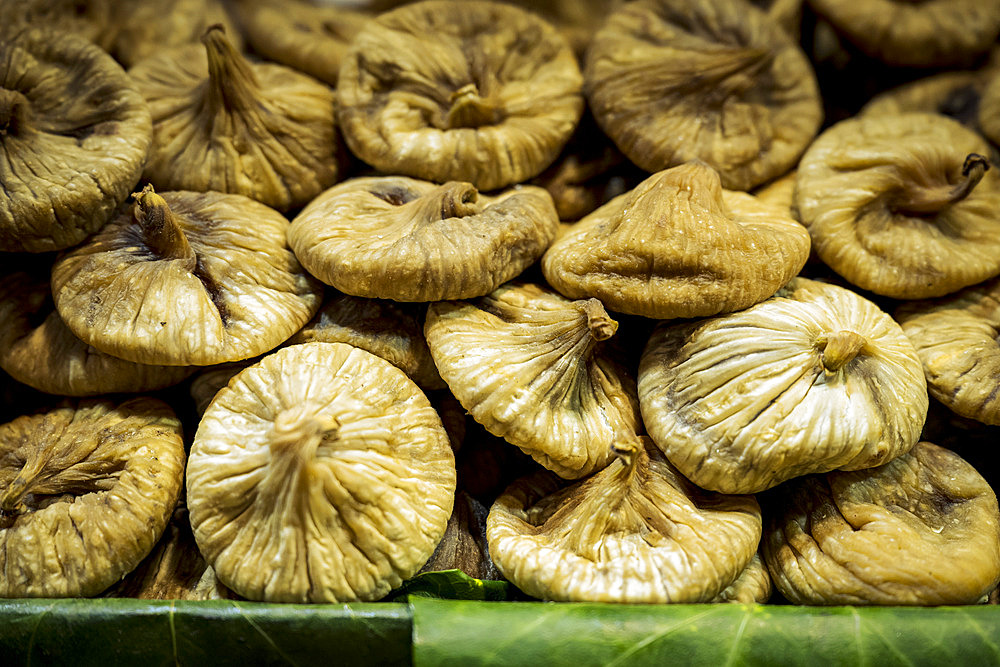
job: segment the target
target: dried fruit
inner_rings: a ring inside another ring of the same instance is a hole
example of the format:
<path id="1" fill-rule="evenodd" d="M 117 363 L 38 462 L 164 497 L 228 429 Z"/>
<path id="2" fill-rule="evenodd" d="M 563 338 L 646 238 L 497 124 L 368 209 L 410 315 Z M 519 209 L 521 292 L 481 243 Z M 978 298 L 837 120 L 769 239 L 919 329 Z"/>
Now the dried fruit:
<path id="1" fill-rule="evenodd" d="M 499 2 L 447 2 L 424 0 L 390 11 L 370 22 L 356 37 L 342 63 L 337 88 L 339 118 L 348 146 L 356 155 L 379 170 L 438 182 L 467 180 L 483 191 L 500 188 L 527 180 L 544 170 L 555 158 L 579 121 L 583 106 L 581 73 L 567 42 L 555 29 L 530 12 Z"/>
<path id="2" fill-rule="evenodd" d="M 587 97 L 597 122 L 631 160 L 650 173 L 700 158 L 719 172 L 724 188 L 746 191 L 790 170 L 819 128 L 823 116 L 813 68 L 797 44 L 766 14 L 742 0 L 712 0 L 695 4 L 682 0 L 644 0 L 630 3 L 610 15 L 588 49 L 584 73 Z"/>
<path id="3" fill-rule="evenodd" d="M 980 601 L 1000 583 L 1000 512 L 994 492 L 972 467 L 951 451 L 922 441 L 911 452 L 875 469 L 807 477 L 780 487 L 766 506 L 774 509 L 762 543 L 762 552 L 778 589 L 793 603 L 836 605 L 929 605 L 972 604 Z"/>
<path id="4" fill-rule="evenodd" d="M 379 357 L 342 343 L 307 343 L 281 349 L 240 373 L 216 396 L 203 417 L 193 443 L 187 473 L 188 504 L 193 531 L 200 550 L 223 583 L 248 599 L 290 602 L 336 602 L 379 599 L 419 570 L 440 541 L 453 508 L 456 480 L 454 458 L 442 423 L 424 395 L 401 371 Z"/>
<path id="5" fill-rule="evenodd" d="M 871 302 L 846 289 L 798 277 L 769 300 L 745 310 L 708 320 L 657 327 L 640 360 L 638 386 L 642 418 L 652 439 L 681 473 L 703 488 L 726 493 L 756 493 L 796 476 L 836 469 L 853 470 L 878 466 L 909 450 L 918 440 L 929 405 L 925 380 L 916 351 L 897 324 Z"/>
<path id="6" fill-rule="evenodd" d="M 659 319 L 705 316 L 744 308 L 768 298 L 800 270 L 809 255 L 809 235 L 786 211 L 763 203 L 747 193 L 722 190 L 717 172 L 697 161 L 654 174 L 630 192 L 609 202 L 570 228 L 544 254 L 541 267 L 548 282 L 568 298 L 596 297 L 612 310 Z"/>
<path id="7" fill-rule="evenodd" d="M 443 185 L 402 177 L 368 177 L 351 179 L 328 190 L 307 205 L 293 221 L 288 234 L 289 243 L 304 266 L 315 277 L 345 293 L 362 297 L 392 299 L 398 301 L 424 301 L 471 298 L 487 294 L 516 276 L 538 259 L 554 238 L 559 222 L 547 191 L 530 185 L 512 188 L 492 196 L 481 195 L 471 183 L 450 182 Z"/>
<path id="8" fill-rule="evenodd" d="M 150 398 L 136 398 L 117 405 L 109 401 L 88 400 L 17 419 L 0 426 L 0 597 L 67 597 L 96 595 L 128 573 L 151 551 L 171 516 L 181 487 L 185 457 L 180 423 L 166 403 Z"/>

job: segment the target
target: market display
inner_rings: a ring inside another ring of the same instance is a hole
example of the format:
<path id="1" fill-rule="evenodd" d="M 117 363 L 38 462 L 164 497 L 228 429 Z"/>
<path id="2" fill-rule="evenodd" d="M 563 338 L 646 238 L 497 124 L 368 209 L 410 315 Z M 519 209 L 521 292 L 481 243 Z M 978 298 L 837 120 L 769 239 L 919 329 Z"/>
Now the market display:
<path id="1" fill-rule="evenodd" d="M 1000 437 L 1000 275 L 999 66 L 1000 2 L 872 2 L 894 21 L 885 27 L 854 4 L 827 0 L 659 0 L 517 3 L 442 0 L 358 2 L 350 10 L 320 1 L 0 0 L 0 260 L 0 596 L 339 603 L 387 600 L 413 590 L 448 596 L 466 586 L 519 599 L 637 604 L 968 605 L 1000 601 L 1000 511 L 993 488 L 1000 475 L 989 447 Z"/>

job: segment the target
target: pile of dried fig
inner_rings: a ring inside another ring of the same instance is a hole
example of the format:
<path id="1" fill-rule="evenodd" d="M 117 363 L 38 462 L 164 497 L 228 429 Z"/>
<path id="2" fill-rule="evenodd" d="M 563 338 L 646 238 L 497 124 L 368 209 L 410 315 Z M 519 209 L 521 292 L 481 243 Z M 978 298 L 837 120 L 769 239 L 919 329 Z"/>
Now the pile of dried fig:
<path id="1" fill-rule="evenodd" d="M 981 603 L 1000 585 L 1000 514 L 992 449 L 1000 429 L 1000 1 L 670 0 L 337 2 L 333 0 L 0 0 L 0 360 L 0 597 L 112 596 L 326 603 L 382 600 L 420 573 L 459 568 L 471 577 L 505 579 L 515 595 L 559 601 L 920 605 Z"/>

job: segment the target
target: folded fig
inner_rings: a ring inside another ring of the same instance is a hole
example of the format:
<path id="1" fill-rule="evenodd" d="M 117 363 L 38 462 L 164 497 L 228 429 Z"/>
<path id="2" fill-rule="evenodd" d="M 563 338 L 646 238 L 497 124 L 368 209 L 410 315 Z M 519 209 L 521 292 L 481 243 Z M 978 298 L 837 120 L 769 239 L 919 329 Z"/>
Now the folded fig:
<path id="1" fill-rule="evenodd" d="M 646 439 L 624 439 L 615 446 L 616 460 L 592 476 L 568 486 L 550 472 L 541 472 L 514 483 L 493 504 L 486 524 L 490 554 L 505 577 L 529 595 L 548 600 L 647 603 L 703 602 L 712 600 L 741 574 L 756 552 L 761 530 L 760 508 L 752 496 L 726 496 L 702 491 L 683 478 Z"/>
<path id="2" fill-rule="evenodd" d="M 575 299 L 596 297 L 612 310 L 659 319 L 702 316 L 742 309 L 768 298 L 801 269 L 809 254 L 808 234 L 785 210 L 762 203 L 749 194 L 722 189 L 718 175 L 709 165 L 693 162 L 654 174 L 627 194 L 619 196 L 575 224 L 548 249 L 542 259 L 542 270 L 549 283 L 563 295 Z"/>
<path id="3" fill-rule="evenodd" d="M 778 488 L 765 506 L 771 511 L 761 550 L 778 590 L 795 604 L 852 605 L 936 605 L 973 604 L 984 600 L 1000 581 L 1000 512 L 994 492 L 976 470 L 954 453 L 928 442 L 920 442 L 909 453 L 875 469 L 805 477 Z"/>
<path id="4" fill-rule="evenodd" d="M 52 271 L 53 298 L 60 316 L 76 337 L 108 354 L 138 363 L 165 365 L 208 365 L 250 358 L 276 347 L 303 326 L 321 306 L 321 286 L 304 272 L 285 242 L 289 222 L 276 211 L 244 196 L 218 193 L 168 192 L 159 195 L 147 186 L 131 206 L 124 207 L 98 234 L 57 260 Z"/>
<path id="5" fill-rule="evenodd" d="M 335 602 L 377 600 L 418 571 L 440 542 L 453 509 L 456 480 L 455 460 L 442 422 L 418 387 L 390 363 L 363 350 L 341 343 L 307 343 L 283 348 L 240 373 L 211 402 L 196 432 L 187 471 L 187 500 L 194 535 L 200 550 L 222 583 L 247 599 L 279 602 Z"/>
<path id="6" fill-rule="evenodd" d="M 471 183 L 450 182 L 443 185 L 398 176 L 356 178 L 337 185 L 310 202 L 292 222 L 288 235 L 289 243 L 304 267 L 321 281 L 353 296 L 412 302 L 471 298 L 486 295 L 533 264 L 551 243 L 559 224 L 550 195 L 540 187 L 524 186 L 509 189 L 492 196 L 481 195 Z"/>
<path id="7" fill-rule="evenodd" d="M 0 426 L 0 597 L 71 597 L 96 595 L 129 573 L 152 550 L 168 522 L 180 492 L 185 456 L 180 422 L 166 403 L 151 398 L 137 398 L 119 404 L 92 400 L 66 404 L 46 412 L 18 418 Z"/>
<path id="8" fill-rule="evenodd" d="M 631 160 L 650 173 L 699 158 L 719 172 L 724 188 L 746 191 L 790 170 L 818 131 L 823 115 L 817 83 L 810 63 L 796 42 L 759 8 L 741 0 L 714 0 L 692 3 L 685 0 L 646 0 L 628 3 L 610 15 L 587 51 L 584 73 L 587 98 L 597 122 Z"/>
<path id="9" fill-rule="evenodd" d="M 0 170 L 0 251 L 39 252 L 57 250 L 78 244 L 107 221 L 138 181 L 152 139 L 149 110 L 130 78 L 107 53 L 80 37 L 68 34 L 56 35 L 43 30 L 27 29 L 0 40 Z"/>
<path id="10" fill-rule="evenodd" d="M 334 95 L 327 85 L 281 65 L 250 62 L 235 50 L 221 25 L 211 26 L 202 37 L 203 46 L 195 44 L 157 54 L 130 68 L 129 74 L 150 106 L 153 125 L 153 143 L 143 176 L 159 190 L 213 191 L 244 195 L 283 211 L 303 205 L 337 181 L 340 146 L 335 122 Z"/>
<path id="11" fill-rule="evenodd" d="M 844 288 L 797 277 L 769 300 L 742 311 L 707 320 L 657 327 L 640 360 L 638 386 L 642 418 L 651 438 L 681 473 L 703 488 L 726 493 L 757 493 L 795 476 L 838 469 L 861 469 L 877 466 L 908 451 L 919 439 L 929 406 L 926 385 L 917 353 L 896 322 L 871 302 Z"/>
<path id="12" fill-rule="evenodd" d="M 990 146 L 985 140 L 956 121 L 940 115 L 914 112 L 894 115 L 868 115 L 842 121 L 826 130 L 810 147 L 800 162 L 796 184 L 796 206 L 802 223 L 808 228 L 817 254 L 830 267 L 853 284 L 878 294 L 902 300 L 941 296 L 1000 274 L 1000 221 L 994 213 L 1000 208 L 1000 175 L 989 166 Z"/>
<path id="13" fill-rule="evenodd" d="M 348 145 L 354 154 L 380 171 L 440 182 L 467 180 L 483 191 L 506 187 L 537 175 L 554 160 L 576 126 L 583 109 L 582 76 L 568 43 L 554 28 L 534 14 L 514 6 L 498 2 L 469 1 L 458 4 L 433 0 L 422 0 L 379 15 L 357 35 L 342 62 L 337 85 L 338 115 Z"/>
<path id="14" fill-rule="evenodd" d="M 636 431 L 641 428 L 634 379 L 610 339 L 619 327 L 597 299 L 571 301 L 537 285 L 511 283 L 473 302 L 436 302 L 429 306 L 425 328 L 429 350 L 442 377 L 466 410 L 491 433 L 505 439 L 549 469 L 566 478 L 578 478 L 605 467 L 611 458 L 611 446 L 620 430 Z"/>

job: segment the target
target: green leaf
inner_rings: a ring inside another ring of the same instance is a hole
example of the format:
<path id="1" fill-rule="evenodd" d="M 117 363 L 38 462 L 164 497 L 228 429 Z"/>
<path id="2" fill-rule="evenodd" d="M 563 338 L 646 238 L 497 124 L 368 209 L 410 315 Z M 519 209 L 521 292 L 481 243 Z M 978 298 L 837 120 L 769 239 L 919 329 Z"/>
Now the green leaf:
<path id="1" fill-rule="evenodd" d="M 411 632 L 409 608 L 400 604 L 287 605 L 224 601 L 153 601 L 126 599 L 66 599 L 62 600 L 0 600 L 0 662 L 4 665 L 141 665 L 145 667 L 160 665 L 288 665 L 326 664 L 409 665 Z"/>
<path id="2" fill-rule="evenodd" d="M 896 665 L 951 665 L 955 667 L 1000 663 L 1000 608 L 993 606 L 921 608 L 824 608 L 783 605 L 618 605 L 527 602 L 519 603 L 477 603 L 413 597 L 414 665 L 503 665 L 542 664 L 553 666 L 676 664 L 717 666 L 734 665 L 870 665 L 881 667 Z"/>
<path id="3" fill-rule="evenodd" d="M 482 580 L 476 579 L 457 569 L 421 573 L 404 583 L 391 599 L 401 599 L 407 595 L 464 600 L 495 601 L 503 601 L 511 598 L 513 588 L 507 581 Z"/>

